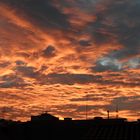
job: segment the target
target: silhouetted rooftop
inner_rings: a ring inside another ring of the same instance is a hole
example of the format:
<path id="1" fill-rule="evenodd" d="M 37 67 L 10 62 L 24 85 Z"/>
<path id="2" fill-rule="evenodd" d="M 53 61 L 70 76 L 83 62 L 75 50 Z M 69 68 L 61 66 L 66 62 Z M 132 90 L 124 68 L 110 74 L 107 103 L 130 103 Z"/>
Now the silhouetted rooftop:
<path id="1" fill-rule="evenodd" d="M 5 140 L 45 140 L 43 139 L 50 140 L 58 140 L 56 139 L 65 140 L 140 140 L 140 120 L 139 120 L 135 122 L 128 122 L 127 119 L 123 118 L 111 119 L 104 119 L 101 117 L 95 117 L 94 119 L 84 120 L 73 120 L 70 118 L 65 118 L 65 120 L 60 120 L 56 117 L 52 115 L 47 113 L 43 113 L 43 114 L 36 116 L 32 116 L 30 121 L 23 123 L 14 122 L 14 123 L 8 122 L 10 121 L 3 120 L 4 123 L 0 123 L 0 139 Z"/>
<path id="2" fill-rule="evenodd" d="M 31 116 L 31 121 L 47 121 L 50 120 L 48 121 L 53 120 L 59 120 L 59 118 L 52 115 L 48 113 L 43 113 L 43 114 L 36 116 Z"/>

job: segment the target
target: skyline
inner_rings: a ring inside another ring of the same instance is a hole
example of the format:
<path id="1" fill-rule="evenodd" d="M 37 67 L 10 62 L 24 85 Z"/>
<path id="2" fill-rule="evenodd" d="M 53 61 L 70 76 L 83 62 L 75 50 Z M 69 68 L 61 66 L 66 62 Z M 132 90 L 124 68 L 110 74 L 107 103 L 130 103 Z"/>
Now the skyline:
<path id="1" fill-rule="evenodd" d="M 119 110 L 119 116 L 134 120 L 139 119 L 140 113 L 140 54 L 140 4 L 139 0 L 83 0 L 33 0 L 0 0 L 0 98 L 0 116 L 9 119 L 25 121 L 30 118 L 30 116 L 39 114 L 45 111 L 51 112 L 52 114 L 61 118 L 67 117 L 71 117 L 75 119 L 81 119 L 85 118 L 85 106 L 88 105 L 88 111 L 89 117 L 101 116 L 106 117 L 106 111 L 110 110 L 115 117 L 116 109 L 116 104 L 118 104 Z"/>

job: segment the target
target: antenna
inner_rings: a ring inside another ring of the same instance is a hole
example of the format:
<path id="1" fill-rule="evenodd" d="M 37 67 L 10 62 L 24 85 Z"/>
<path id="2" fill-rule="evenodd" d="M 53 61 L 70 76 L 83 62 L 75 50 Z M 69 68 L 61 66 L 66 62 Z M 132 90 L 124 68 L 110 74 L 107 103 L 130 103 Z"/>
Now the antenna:
<path id="1" fill-rule="evenodd" d="M 86 115 L 86 121 L 88 118 L 88 104 L 87 106 L 88 98 L 88 92 L 86 95 L 86 107 L 85 105 L 86 109 L 85 107 Z"/>
<path id="2" fill-rule="evenodd" d="M 118 107 L 118 102 L 117 100 L 116 109 L 116 119 L 120 118 L 119 117 L 118 112 L 119 114 Z"/>
<path id="3" fill-rule="evenodd" d="M 88 117 L 87 110 L 87 102 L 86 105 L 86 121 L 87 119 L 87 115 Z"/>

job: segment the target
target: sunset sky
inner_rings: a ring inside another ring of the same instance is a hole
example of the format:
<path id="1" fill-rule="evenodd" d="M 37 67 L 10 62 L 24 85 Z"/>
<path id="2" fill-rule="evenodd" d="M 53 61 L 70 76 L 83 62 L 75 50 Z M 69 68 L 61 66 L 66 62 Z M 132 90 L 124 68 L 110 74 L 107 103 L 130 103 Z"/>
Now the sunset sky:
<path id="1" fill-rule="evenodd" d="M 130 120 L 135 120 L 139 118 L 140 114 L 140 0 L 0 0 L 0 116 L 8 119 L 25 121 L 29 119 L 31 115 L 36 115 L 46 111 L 61 118 L 66 117 L 71 117 L 75 119 L 85 119 L 85 105 L 88 104 L 88 117 L 91 118 L 98 116 L 107 117 L 106 111 L 110 110 L 111 117 L 115 117 L 116 106 L 118 105 L 120 117 L 126 117 Z"/>

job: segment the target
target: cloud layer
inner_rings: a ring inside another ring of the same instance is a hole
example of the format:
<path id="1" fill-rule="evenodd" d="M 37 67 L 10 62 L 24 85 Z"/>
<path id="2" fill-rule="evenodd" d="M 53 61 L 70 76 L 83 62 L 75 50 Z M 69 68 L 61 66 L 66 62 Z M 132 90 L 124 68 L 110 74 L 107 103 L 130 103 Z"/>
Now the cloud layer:
<path id="1" fill-rule="evenodd" d="M 115 111 L 116 101 L 120 102 L 120 116 L 129 118 L 131 120 L 137 119 L 139 115 L 140 109 L 133 109 L 139 105 L 140 90 L 139 86 L 140 66 L 140 40 L 140 4 L 138 0 L 122 0 L 85 0 L 49 0 L 1 0 L 0 3 L 0 85 L 0 96 L 2 97 L 0 103 L 1 117 L 17 120 L 27 120 L 31 115 L 40 113 L 46 110 L 61 117 L 72 117 L 76 119 L 85 118 L 85 103 L 88 102 L 89 117 L 100 116 L 106 117 L 106 110 L 110 109 L 112 112 L 112 116 L 115 116 Z"/>

